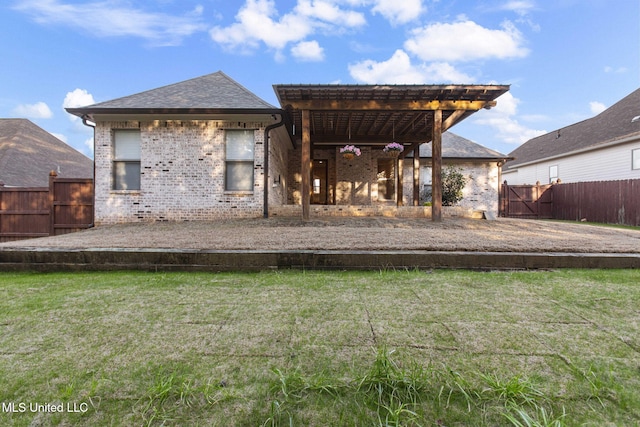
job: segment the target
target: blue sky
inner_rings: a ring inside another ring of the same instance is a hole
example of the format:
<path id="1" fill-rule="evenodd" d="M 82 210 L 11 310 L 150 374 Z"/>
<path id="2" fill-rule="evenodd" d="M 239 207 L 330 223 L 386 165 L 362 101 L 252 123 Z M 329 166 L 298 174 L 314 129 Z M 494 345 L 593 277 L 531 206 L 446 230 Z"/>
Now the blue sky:
<path id="1" fill-rule="evenodd" d="M 640 87 L 640 0 L 331 0 L 4 0 L 0 6 L 0 50 L 3 60 L 0 69 L 0 117 L 25 117 L 92 158 L 92 131 L 62 109 L 101 102 L 193 78 L 221 70 L 266 101 L 278 106 L 272 85 L 281 83 L 402 84 L 511 84 L 510 92 L 498 99 L 498 106 L 490 111 L 480 111 L 451 129 L 457 134 L 506 154 L 531 137 L 589 118 Z"/>

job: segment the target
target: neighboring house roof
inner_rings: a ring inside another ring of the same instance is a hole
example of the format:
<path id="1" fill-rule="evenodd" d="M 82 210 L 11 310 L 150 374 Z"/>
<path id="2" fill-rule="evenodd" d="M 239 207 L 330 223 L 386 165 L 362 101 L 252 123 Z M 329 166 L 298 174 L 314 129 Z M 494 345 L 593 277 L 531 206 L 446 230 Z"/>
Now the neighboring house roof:
<path id="1" fill-rule="evenodd" d="M 496 160 L 503 160 L 509 158 L 506 155 L 483 146 L 470 140 L 448 131 L 442 134 L 442 157 L 446 159 L 473 159 Z M 432 154 L 432 143 L 427 144 L 422 144 L 420 148 L 420 158 L 430 158 Z M 412 157 L 412 153 L 409 153 L 407 157 Z"/>
<path id="2" fill-rule="evenodd" d="M 57 172 L 59 177 L 72 178 L 93 178 L 93 161 L 81 153 L 27 119 L 0 119 L 0 180 L 7 186 L 30 187 L 41 187 L 48 186 L 49 173 L 53 170 Z"/>
<path id="3" fill-rule="evenodd" d="M 640 89 L 638 89 L 601 113 L 594 117 L 534 138 L 528 141 L 509 154 L 515 160 L 505 163 L 505 170 L 512 169 L 520 165 L 582 151 L 586 151 L 595 149 L 628 139 L 635 136 L 640 137 Z"/>
<path id="4" fill-rule="evenodd" d="M 80 108 L 67 108 L 67 112 L 81 117 L 96 114 L 125 114 L 129 113 L 162 114 L 207 114 L 223 112 L 229 113 L 236 112 L 251 113 L 280 112 L 280 109 L 266 102 L 220 71 L 214 73 L 132 95 Z"/>

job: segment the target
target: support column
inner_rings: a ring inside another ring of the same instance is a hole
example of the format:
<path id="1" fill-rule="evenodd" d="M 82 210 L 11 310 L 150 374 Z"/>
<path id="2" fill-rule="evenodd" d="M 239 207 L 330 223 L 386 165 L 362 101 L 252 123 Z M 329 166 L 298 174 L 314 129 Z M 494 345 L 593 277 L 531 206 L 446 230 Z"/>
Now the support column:
<path id="1" fill-rule="evenodd" d="M 442 110 L 435 110 L 433 123 L 432 148 L 432 221 L 437 222 L 442 222 Z"/>
<path id="2" fill-rule="evenodd" d="M 420 156 L 419 152 L 420 148 L 420 145 L 417 145 L 413 153 L 413 206 L 419 206 L 420 190 Z"/>
<path id="3" fill-rule="evenodd" d="M 404 157 L 398 157 L 396 162 L 397 166 L 397 178 L 396 182 L 397 206 L 404 206 L 403 199 L 403 171 Z"/>
<path id="4" fill-rule="evenodd" d="M 309 110 L 302 110 L 302 136 L 301 159 L 301 188 L 302 218 L 305 222 L 310 219 L 310 195 L 311 185 L 310 181 L 311 177 L 311 149 L 310 126 L 310 114 Z"/>

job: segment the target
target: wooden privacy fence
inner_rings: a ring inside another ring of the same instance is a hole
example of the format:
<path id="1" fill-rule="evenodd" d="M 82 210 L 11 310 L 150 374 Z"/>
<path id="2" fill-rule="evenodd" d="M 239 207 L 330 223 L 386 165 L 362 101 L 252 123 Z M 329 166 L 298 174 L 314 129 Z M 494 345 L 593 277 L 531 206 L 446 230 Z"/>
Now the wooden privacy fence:
<path id="1" fill-rule="evenodd" d="M 509 185 L 505 180 L 500 193 L 500 215 L 507 217 L 534 218 L 548 218 L 568 220 L 631 225 L 640 227 L 640 179 L 628 180 L 566 183 L 560 183 L 552 185 L 535 185 L 531 186 Z"/>
<path id="2" fill-rule="evenodd" d="M 53 171 L 49 178 L 49 187 L 5 187 L 0 184 L 0 242 L 64 234 L 88 228 L 93 225 L 94 215 L 94 195 L 92 179 L 59 178 Z"/>
<path id="3" fill-rule="evenodd" d="M 540 185 L 539 183 L 535 185 L 508 185 L 506 181 L 502 185 L 500 196 L 500 215 L 505 217 L 539 219 L 548 219 L 553 218 L 552 214 L 553 196 L 551 185 Z"/>

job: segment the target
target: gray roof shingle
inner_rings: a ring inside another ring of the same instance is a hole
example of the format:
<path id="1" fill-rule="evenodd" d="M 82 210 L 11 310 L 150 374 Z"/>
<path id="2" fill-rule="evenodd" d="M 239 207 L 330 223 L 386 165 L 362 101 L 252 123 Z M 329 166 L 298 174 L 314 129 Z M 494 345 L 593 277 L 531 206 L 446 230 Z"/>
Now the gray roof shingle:
<path id="1" fill-rule="evenodd" d="M 505 169 L 513 168 L 519 165 L 584 149 L 595 148 L 602 145 L 636 135 L 640 136 L 640 120 L 633 121 L 633 117 L 640 116 L 640 89 L 638 89 L 604 111 L 594 117 L 554 131 L 529 140 L 508 155 L 516 159 L 505 163 Z"/>
<path id="2" fill-rule="evenodd" d="M 266 102 L 220 71 L 214 73 L 132 95 L 76 109 L 67 110 L 73 113 L 77 110 L 114 109 L 189 109 L 248 110 L 263 109 L 274 110 L 278 108 Z"/>
<path id="3" fill-rule="evenodd" d="M 93 178 L 93 161 L 81 153 L 27 119 L 0 119 L 0 179 L 6 186 L 29 187 L 44 187 L 48 186 L 49 173 L 53 170 L 59 172 L 58 176 L 66 178 Z"/>
<path id="4" fill-rule="evenodd" d="M 508 157 L 501 153 L 483 146 L 477 143 L 453 133 L 449 131 L 442 133 L 442 157 L 453 159 L 481 159 L 500 160 Z M 422 144 L 420 148 L 420 158 L 430 158 L 432 154 L 432 143 L 427 144 Z M 408 157 L 413 157 L 410 153 Z"/>

